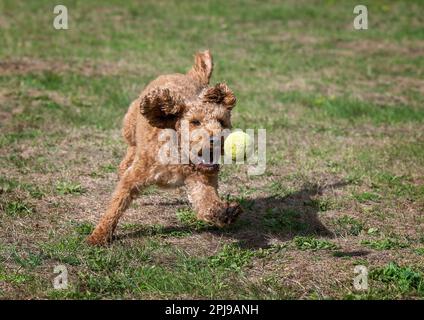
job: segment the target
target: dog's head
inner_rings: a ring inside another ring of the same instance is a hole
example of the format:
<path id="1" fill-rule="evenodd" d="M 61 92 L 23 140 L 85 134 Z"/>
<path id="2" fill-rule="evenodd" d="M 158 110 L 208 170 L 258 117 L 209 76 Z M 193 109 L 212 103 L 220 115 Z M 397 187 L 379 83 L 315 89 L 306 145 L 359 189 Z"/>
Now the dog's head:
<path id="1" fill-rule="evenodd" d="M 168 89 L 158 89 L 154 90 L 144 97 L 141 103 L 141 112 L 150 124 L 158 128 L 167 129 L 174 129 L 177 133 L 181 153 L 186 152 L 183 141 L 187 141 L 191 155 L 189 155 L 190 162 L 196 169 L 206 173 L 212 173 L 217 172 L 219 168 L 218 161 L 218 151 L 222 156 L 223 141 L 231 128 L 231 112 L 236 103 L 236 99 L 234 94 L 225 83 L 219 83 L 214 86 L 204 88 L 197 97 L 184 98 L 178 95 L 174 94 Z M 215 156 L 212 155 L 215 149 Z"/>

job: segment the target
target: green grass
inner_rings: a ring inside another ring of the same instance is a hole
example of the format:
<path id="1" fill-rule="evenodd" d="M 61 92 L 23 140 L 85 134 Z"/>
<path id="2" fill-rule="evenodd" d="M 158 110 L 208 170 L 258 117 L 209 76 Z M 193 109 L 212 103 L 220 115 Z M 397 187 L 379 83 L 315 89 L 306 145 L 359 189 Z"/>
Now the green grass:
<path id="1" fill-rule="evenodd" d="M 19 201 L 14 201 L 10 202 L 5 205 L 5 214 L 13 217 L 22 217 L 30 215 L 34 213 L 34 209 L 30 205 L 25 202 L 21 200 L 17 200 Z"/>
<path id="2" fill-rule="evenodd" d="M 381 198 L 378 194 L 370 192 L 364 192 L 362 193 L 356 194 L 355 193 L 354 198 L 360 202 L 377 201 Z"/>
<path id="3" fill-rule="evenodd" d="M 414 250 L 418 255 L 424 255 L 424 247 L 421 247 Z"/>
<path id="4" fill-rule="evenodd" d="M 176 215 L 179 221 L 184 225 L 188 227 L 190 227 L 196 230 L 201 230 L 207 228 L 211 227 L 210 226 L 209 224 L 196 218 L 196 214 L 193 210 L 185 208 L 183 208 L 177 210 Z"/>
<path id="5" fill-rule="evenodd" d="M 125 249 L 118 244 L 110 248 L 99 248 L 87 247 L 79 236 L 69 236 L 59 241 L 55 241 L 43 247 L 43 254 L 48 258 L 58 262 L 81 268 L 85 271 L 78 274 L 78 281 L 70 288 L 63 293 L 50 292 L 50 298 L 99 298 L 113 293 L 113 296 L 127 296 L 131 295 L 141 297 L 148 295 L 157 294 L 162 297 L 170 297 L 176 294 L 193 294 L 207 297 L 211 297 L 219 293 L 230 296 L 236 293 L 238 280 L 234 276 L 241 273 L 244 267 L 248 265 L 254 255 L 252 251 L 242 249 L 234 245 L 224 245 L 222 249 L 212 256 L 206 257 L 192 257 L 177 249 L 154 241 L 149 241 L 141 246 L 132 246 Z M 168 262 L 161 265 L 154 263 L 157 258 Z"/>
<path id="6" fill-rule="evenodd" d="M 332 209 L 337 206 L 337 204 L 328 199 L 314 199 L 311 201 L 311 205 L 316 208 L 321 212 L 324 212 Z"/>
<path id="7" fill-rule="evenodd" d="M 335 231 L 339 234 L 344 235 L 350 235 L 357 236 L 361 233 L 364 228 L 364 226 L 362 222 L 352 217 L 348 216 L 342 216 L 336 220 L 337 230 Z"/>
<path id="8" fill-rule="evenodd" d="M 63 182 L 58 182 L 56 185 L 56 190 L 59 194 L 63 195 L 72 194 L 81 194 L 85 192 L 85 190 L 80 184 L 72 182 L 62 181 Z"/>
<path id="9" fill-rule="evenodd" d="M 94 229 L 94 227 L 92 223 L 86 222 L 76 222 L 74 228 L 77 233 L 78 234 L 82 236 L 86 236 L 90 234 Z"/>
<path id="10" fill-rule="evenodd" d="M 299 232 L 303 231 L 307 229 L 307 225 L 301 221 L 301 217 L 299 213 L 293 210 L 278 210 L 274 208 L 268 208 L 263 218 L 263 224 L 265 228 L 273 232 Z"/>
<path id="11" fill-rule="evenodd" d="M 14 261 L 15 263 L 24 268 L 27 268 L 32 269 L 40 265 L 41 265 L 43 258 L 40 254 L 32 253 L 28 253 L 24 255 L 26 256 L 22 256 L 18 253 L 16 251 L 12 251 L 11 257 Z"/>
<path id="12" fill-rule="evenodd" d="M 272 181 L 267 188 L 269 190 L 270 194 L 276 197 L 284 197 L 289 195 L 293 193 L 293 191 L 282 183 L 278 181 Z"/>
<path id="13" fill-rule="evenodd" d="M 19 284 L 24 284 L 32 280 L 33 279 L 29 276 L 25 274 L 17 273 L 3 273 L 1 269 L 0 272 L 0 281 L 4 281 L 9 283 L 16 284 L 21 285 Z"/>
<path id="14" fill-rule="evenodd" d="M 407 294 L 412 294 L 416 293 L 422 297 L 424 297 L 424 274 L 421 272 L 407 266 L 400 266 L 392 262 L 381 268 L 376 268 L 370 272 L 370 278 L 374 280 L 382 283 L 386 286 L 389 291 L 393 291 L 399 293 L 400 295 Z"/>
<path id="15" fill-rule="evenodd" d="M 409 244 L 405 242 L 399 240 L 395 238 L 382 238 L 384 239 L 372 240 L 365 240 L 361 241 L 361 244 L 367 247 L 377 250 L 390 250 L 400 248 L 405 248 L 409 246 Z"/>
<path id="16" fill-rule="evenodd" d="M 40 199 L 44 197 L 46 193 L 45 191 L 44 191 L 38 186 L 34 184 L 27 183 L 21 182 L 11 179 L 6 179 L 2 177 L 0 177 L 0 188 L 1 192 L 9 193 L 12 192 L 17 189 L 20 189 L 27 192 L 30 196 L 36 199 Z"/>
<path id="17" fill-rule="evenodd" d="M 358 122 L 369 121 L 376 124 L 387 123 L 409 122 L 413 121 L 422 122 L 424 119 L 424 111 L 420 109 L 416 109 L 409 106 L 383 106 L 366 102 L 351 99 L 348 97 L 340 97 L 312 96 L 306 95 L 300 92 L 293 92 L 276 98 L 283 103 L 297 103 L 309 108 L 311 112 L 310 114 L 322 119 L 332 118 Z"/>
<path id="18" fill-rule="evenodd" d="M 209 257 L 209 265 L 213 268 L 221 268 L 225 270 L 241 271 L 243 267 L 249 263 L 254 255 L 254 252 L 248 250 L 244 250 L 234 245 L 224 245 L 220 252 L 213 256 Z"/>
<path id="19" fill-rule="evenodd" d="M 337 248 L 337 245 L 327 240 L 316 239 L 316 238 L 310 236 L 308 237 L 298 236 L 293 239 L 293 242 L 295 246 L 295 247 L 301 250 L 332 250 Z"/>
<path id="20" fill-rule="evenodd" d="M 71 29 L 59 32 L 52 27 L 54 1 L 25 2 L 4 0 L 0 2 L 0 265 L 1 299 L 150 299 L 161 298 L 196 299 L 410 299 L 422 298 L 422 264 L 424 185 L 424 148 L 422 133 L 424 118 L 422 39 L 423 34 L 423 1 L 363 1 L 369 11 L 369 30 L 356 32 L 352 26 L 354 1 L 217 1 L 213 2 L 152 0 L 119 2 L 112 0 L 67 3 Z M 267 128 L 267 169 L 263 176 L 247 177 L 245 166 L 223 166 L 219 176 L 221 199 L 240 203 L 244 211 L 232 228 L 218 229 L 198 220 L 185 196 L 153 187 L 143 189 L 119 222 L 115 241 L 107 247 L 89 247 L 84 241 L 105 209 L 118 178 L 117 168 L 127 148 L 120 135 L 122 119 L 129 105 L 150 81 L 161 74 L 184 72 L 191 66 L 194 52 L 208 48 L 213 52 L 215 69 L 210 83 L 225 81 L 238 97 L 232 116 L 233 128 Z M 353 268 L 361 263 L 370 269 L 370 290 L 361 294 L 352 288 Z M 53 267 L 61 263 L 68 267 L 70 278 L 70 289 L 60 291 L 52 289 Z"/>

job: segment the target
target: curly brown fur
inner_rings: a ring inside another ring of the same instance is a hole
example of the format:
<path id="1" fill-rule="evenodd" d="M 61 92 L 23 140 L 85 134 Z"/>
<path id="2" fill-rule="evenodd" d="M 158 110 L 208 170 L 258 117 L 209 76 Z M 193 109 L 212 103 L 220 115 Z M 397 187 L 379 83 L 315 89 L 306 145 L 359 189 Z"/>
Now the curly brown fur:
<path id="1" fill-rule="evenodd" d="M 216 225 L 222 227 L 233 222 L 241 212 L 239 205 L 222 201 L 217 194 L 219 165 L 186 164 L 169 164 L 165 165 L 158 162 L 157 157 L 160 147 L 158 136 L 162 129 L 167 128 L 174 129 L 180 135 L 180 122 L 186 120 L 189 124 L 189 130 L 202 128 L 212 137 L 221 137 L 222 130 L 231 128 L 231 111 L 236 101 L 234 94 L 226 85 L 221 83 L 212 87 L 208 87 L 213 68 L 212 56 L 209 51 L 196 53 L 194 66 L 185 74 L 162 75 L 148 84 L 139 97 L 131 104 L 127 113 L 124 118 L 122 134 L 128 144 L 127 153 L 119 167 L 120 180 L 115 190 L 108 208 L 93 232 L 87 240 L 91 244 L 104 244 L 111 240 L 118 221 L 132 200 L 142 188 L 153 184 L 163 187 L 175 187 L 186 186 L 189 199 L 197 213 L 198 218 Z M 200 140 L 204 144 L 210 144 L 210 140 L 206 141 Z M 190 143 L 199 142 L 190 140 Z"/>

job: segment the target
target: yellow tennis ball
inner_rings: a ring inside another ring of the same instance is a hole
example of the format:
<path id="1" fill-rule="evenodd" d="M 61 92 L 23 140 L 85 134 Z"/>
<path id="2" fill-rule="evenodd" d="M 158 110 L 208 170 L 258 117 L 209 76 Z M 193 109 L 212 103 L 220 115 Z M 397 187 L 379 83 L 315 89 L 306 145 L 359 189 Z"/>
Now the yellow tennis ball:
<path id="1" fill-rule="evenodd" d="M 246 155 L 250 154 L 253 148 L 253 142 L 250 136 L 242 131 L 237 131 L 232 133 L 225 139 L 224 144 L 224 154 L 230 154 L 233 161 L 237 159 L 242 160 L 246 158 Z"/>

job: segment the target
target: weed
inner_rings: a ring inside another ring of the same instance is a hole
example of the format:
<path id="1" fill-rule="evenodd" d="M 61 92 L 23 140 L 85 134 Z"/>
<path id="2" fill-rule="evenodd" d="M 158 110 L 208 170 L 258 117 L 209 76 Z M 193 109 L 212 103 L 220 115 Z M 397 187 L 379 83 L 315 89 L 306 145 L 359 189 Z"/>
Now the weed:
<path id="1" fill-rule="evenodd" d="M 18 201 L 12 201 L 6 204 L 5 209 L 5 213 L 10 216 L 17 217 L 22 217 L 30 215 L 34 213 L 34 210 L 32 206 L 21 200 L 16 200 Z"/>
<path id="2" fill-rule="evenodd" d="M 293 239 L 293 242 L 296 247 L 297 248 L 301 250 L 332 250 L 337 248 L 337 245 L 329 241 L 325 240 L 317 239 L 313 237 L 310 237 L 298 236 Z"/>
<path id="3" fill-rule="evenodd" d="M 56 185 L 56 190 L 59 194 L 63 195 L 72 194 L 78 194 L 78 195 L 83 193 L 86 191 L 80 184 L 76 183 L 63 181 L 64 182 L 58 182 Z"/>
<path id="4" fill-rule="evenodd" d="M 362 192 L 364 193 L 356 194 L 355 193 L 354 197 L 357 201 L 362 202 L 374 201 L 378 201 L 381 198 L 379 194 L 368 192 Z"/>
<path id="5" fill-rule="evenodd" d="M 400 248 L 405 248 L 409 246 L 409 244 L 404 242 L 402 242 L 395 238 L 382 238 L 384 239 L 372 240 L 363 240 L 362 239 L 361 244 L 366 246 L 367 247 L 377 250 L 390 250 Z"/>
<path id="6" fill-rule="evenodd" d="M 360 234 L 364 227 L 363 223 L 356 219 L 352 217 L 344 215 L 345 216 L 339 217 L 336 221 L 337 228 L 336 232 L 337 234 L 358 236 Z"/>
<path id="7" fill-rule="evenodd" d="M 300 220 L 301 216 L 299 212 L 290 209 L 280 210 L 276 208 L 267 209 L 263 219 L 263 225 L 271 231 L 276 232 L 286 231 L 291 232 L 296 232 L 303 231 L 308 227 L 305 223 Z"/>
<path id="8" fill-rule="evenodd" d="M 182 223 L 186 226 L 199 230 L 205 229 L 211 227 L 211 225 L 203 221 L 197 219 L 196 214 L 193 210 L 185 208 L 181 209 L 178 209 L 176 213 L 177 217 L 181 223 Z"/>
<path id="9" fill-rule="evenodd" d="M 402 293 L 406 293 L 417 292 L 419 295 L 424 296 L 424 275 L 420 272 L 406 266 L 402 267 L 395 263 L 391 262 L 384 267 L 378 268 L 371 271 L 369 275 L 371 279 L 382 282 L 388 286 L 390 290 L 400 291 Z"/>
<path id="10" fill-rule="evenodd" d="M 209 265 L 213 268 L 221 268 L 236 271 L 241 271 L 242 267 L 249 263 L 254 254 L 252 251 L 242 249 L 235 245 L 224 245 L 223 247 L 216 255 L 209 257 Z"/>

